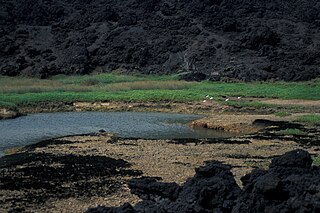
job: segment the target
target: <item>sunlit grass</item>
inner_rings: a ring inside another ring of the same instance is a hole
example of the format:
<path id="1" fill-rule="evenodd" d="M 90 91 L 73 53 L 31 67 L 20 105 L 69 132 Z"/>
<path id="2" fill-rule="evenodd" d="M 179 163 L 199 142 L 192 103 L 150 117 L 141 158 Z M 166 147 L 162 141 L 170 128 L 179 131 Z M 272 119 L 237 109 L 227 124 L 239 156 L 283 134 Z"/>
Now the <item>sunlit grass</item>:
<path id="1" fill-rule="evenodd" d="M 285 129 L 283 130 L 277 131 L 277 134 L 284 135 L 306 135 L 307 133 L 299 129 L 295 129 L 287 128 L 289 129 Z"/>
<path id="2" fill-rule="evenodd" d="M 177 77 L 173 76 L 163 75 L 164 76 L 154 75 L 132 75 L 112 74 L 108 73 L 106 74 L 87 75 L 77 76 L 70 76 L 60 75 L 52 77 L 51 80 L 54 80 L 60 82 L 64 84 L 82 84 L 87 81 L 94 81 L 101 84 L 109 84 L 114 83 L 129 82 L 142 81 L 146 80 L 155 81 L 160 81 L 177 80 Z"/>
<path id="3" fill-rule="evenodd" d="M 0 107 L 16 107 L 16 104 L 12 102 L 0 101 Z M 1 95 L 0 97 L 1 99 Z"/>
<path id="4" fill-rule="evenodd" d="M 291 115 L 291 113 L 283 111 L 278 111 L 280 112 L 276 112 L 275 115 L 275 116 L 280 117 L 286 117 Z"/>
<path id="5" fill-rule="evenodd" d="M 314 114 L 310 114 L 306 115 L 303 115 L 299 117 L 298 117 L 297 121 L 311 124 L 316 125 L 320 125 L 320 115 Z"/>
<path id="6" fill-rule="evenodd" d="M 9 77 L 1 77 L 0 80 L 0 93 L 17 93 L 36 92 L 40 92 L 51 91 L 55 88 L 62 87 L 63 85 L 58 82 L 54 81 L 47 80 L 43 80 L 31 78 L 23 78 L 19 77 L 15 78 Z"/>
<path id="7" fill-rule="evenodd" d="M 25 78 L 19 77 L 15 78 L 9 77 L 0 77 L 0 93 L 6 94 L 13 93 L 21 94 L 26 93 L 56 92 L 62 92 L 71 91 L 76 92 L 107 91 L 135 90 L 136 89 L 140 90 L 153 89 L 184 89 L 189 88 L 190 83 L 174 80 L 176 78 L 168 76 L 164 77 L 158 76 L 148 76 L 148 78 L 139 76 L 118 75 L 110 74 L 101 74 L 97 75 L 73 76 L 67 76 L 61 75 L 53 77 L 50 79 L 43 80 L 34 78 Z"/>
<path id="8" fill-rule="evenodd" d="M 320 80 L 316 80 L 311 82 L 286 82 L 264 83 L 260 83 L 256 82 L 250 83 L 234 83 L 212 82 L 204 82 L 196 83 L 194 87 L 195 89 L 203 91 L 207 91 L 208 94 L 214 96 L 221 94 L 228 96 L 234 96 L 257 97 L 279 98 L 288 99 L 295 99 L 316 100 L 320 99 Z"/>
<path id="9" fill-rule="evenodd" d="M 195 98 L 200 99 L 199 95 L 194 92 L 185 90 L 178 90 L 180 91 L 172 90 L 127 90 L 125 91 L 119 91 L 109 92 L 105 91 L 85 92 L 60 92 L 38 93 L 12 94 L 7 94 L 0 96 L 0 102 L 2 98 L 3 99 L 18 106 L 34 105 L 40 102 L 64 102 L 68 103 L 78 101 L 88 101 L 92 102 L 97 101 L 158 101 L 191 101 L 195 99 Z"/>
<path id="10" fill-rule="evenodd" d="M 97 90 L 114 91 L 135 90 L 152 90 L 156 89 L 163 90 L 161 89 L 174 90 L 182 90 L 190 88 L 191 84 L 191 83 L 180 81 L 175 81 L 169 80 L 171 81 L 144 81 L 128 82 L 109 84 L 105 85 L 101 85 Z"/>
<path id="11" fill-rule="evenodd" d="M 161 76 L 153 75 L 123 75 L 109 73 L 103 74 L 77 76 L 72 76 L 58 75 L 45 80 L 33 78 L 19 77 L 6 77 L 0 76 L 0 106 L 13 106 L 17 105 L 22 106 L 35 104 L 41 102 L 62 102 L 85 101 L 154 101 L 164 100 L 181 101 L 198 101 L 203 100 L 207 94 L 217 100 L 224 96 L 231 96 L 252 97 L 257 98 L 262 97 L 271 98 L 294 99 L 305 99 L 320 100 L 320 81 L 316 80 L 307 82 L 294 82 L 288 83 L 284 82 L 266 83 L 252 82 L 254 83 L 235 83 L 213 82 L 206 81 L 200 82 L 187 82 L 177 80 L 177 76 L 171 76 L 165 75 Z M 233 106 L 262 108 L 273 106 L 257 101 L 250 102 L 246 101 L 230 101 L 226 104 Z"/>

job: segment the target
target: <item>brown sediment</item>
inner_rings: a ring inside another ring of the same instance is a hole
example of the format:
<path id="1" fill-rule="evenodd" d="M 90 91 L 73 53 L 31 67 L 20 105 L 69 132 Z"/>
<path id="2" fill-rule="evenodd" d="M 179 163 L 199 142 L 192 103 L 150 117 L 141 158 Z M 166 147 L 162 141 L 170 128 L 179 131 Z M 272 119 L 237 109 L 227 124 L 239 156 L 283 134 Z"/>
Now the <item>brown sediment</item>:
<path id="1" fill-rule="evenodd" d="M 217 130 L 220 130 L 230 132 L 243 133 L 248 134 L 256 132 L 262 129 L 260 126 L 254 125 L 254 121 L 258 119 L 279 120 L 284 120 L 272 115 L 264 115 L 236 114 L 232 114 L 228 113 L 230 114 L 220 114 L 210 115 L 207 117 L 193 121 L 188 125 L 193 128 L 199 127 Z"/>
<path id="2" fill-rule="evenodd" d="M 145 176 L 158 177 L 165 182 L 175 182 L 181 184 L 194 175 L 194 169 L 209 160 L 217 160 L 232 166 L 232 171 L 239 185 L 241 185 L 240 177 L 250 172 L 254 167 L 267 168 L 271 158 L 297 148 L 302 148 L 299 144 L 292 141 L 250 139 L 250 143 L 230 144 L 224 141 L 220 143 L 197 144 L 190 141 L 184 144 L 171 143 L 172 140 L 116 139 L 110 134 L 103 133 L 91 135 L 72 136 L 46 141 L 27 147 L 15 154 L 7 156 L 2 159 L 0 167 L 1 181 L 0 202 L 5 210 L 18 210 L 38 212 L 82 212 L 89 207 L 93 207 L 98 205 L 117 206 L 126 202 L 135 203 L 140 200 L 129 192 L 127 181 L 134 177 Z M 308 147 L 308 151 L 313 154 L 319 154 L 315 147 Z M 43 181 L 51 186 L 42 185 Z M 60 179 L 53 179 L 56 175 Z M 13 184 L 19 182 L 18 186 Z M 68 178 L 73 176 L 77 178 Z"/>
<path id="3" fill-rule="evenodd" d="M 33 105 L 29 106 L 20 106 L 19 109 L 20 113 L 28 114 L 48 112 L 75 111 L 125 111 L 148 112 L 188 113 L 194 113 L 201 114 L 222 112 L 226 111 L 230 107 L 222 105 L 217 102 L 211 101 L 213 102 L 204 103 L 197 101 L 184 102 L 170 101 L 155 101 L 135 102 L 113 101 L 106 101 L 104 102 L 73 102 L 69 103 L 61 102 L 54 102 L 56 103 L 49 102 L 37 103 Z"/>
<path id="4" fill-rule="evenodd" d="M 320 100 L 310 100 L 292 99 L 288 100 L 280 99 L 263 99 L 261 100 L 263 103 L 270 104 L 279 105 L 290 106 L 294 105 L 296 106 L 300 106 L 319 107 L 320 105 Z"/>
<path id="5" fill-rule="evenodd" d="M 241 186 L 240 177 L 250 172 L 254 167 L 267 168 L 272 157 L 277 156 L 294 149 L 303 148 L 313 154 L 319 155 L 319 129 L 300 126 L 296 127 L 292 121 L 302 114 L 295 114 L 282 118 L 269 114 L 259 114 L 261 111 L 239 112 L 228 106 L 215 102 L 182 102 L 100 102 L 90 103 L 86 102 L 39 104 L 34 107 L 24 107 L 19 110 L 24 113 L 50 112 L 63 111 L 138 111 L 192 113 L 203 114 L 208 116 L 190 123 L 190 127 L 199 127 L 241 133 L 242 136 L 230 139 L 204 140 L 191 139 L 185 140 L 156 140 L 134 139 L 118 139 L 109 134 L 104 133 L 78 136 L 70 136 L 46 141 L 30 146 L 12 151 L 12 154 L 0 159 L 0 205 L 6 211 L 45 212 L 84 212 L 87 208 L 99 205 L 112 206 L 118 206 L 126 202 L 134 204 L 140 200 L 130 193 L 127 183 L 130 178 L 144 176 L 158 177 L 165 182 L 174 182 L 181 184 L 194 175 L 194 169 L 209 160 L 217 160 L 232 166 L 232 172 L 237 182 Z M 292 127 L 301 128 L 309 134 L 303 136 L 285 136 L 276 134 L 277 129 Z M 312 141 L 312 145 L 307 143 Z"/>
<path id="6" fill-rule="evenodd" d="M 19 115 L 25 114 L 73 111 L 125 111 L 148 112 L 188 113 L 203 114 L 207 116 L 224 114 L 239 115 L 265 115 L 273 113 L 281 109 L 273 108 L 256 108 L 248 106 L 230 106 L 222 101 L 207 100 L 205 101 L 188 101 L 184 102 L 178 101 L 135 101 L 137 102 L 113 101 L 83 102 L 82 101 L 76 102 L 43 102 L 35 103 L 29 106 L 20 106 L 16 109 L 1 108 L 0 110 L 4 110 L 10 111 L 10 113 L 15 112 Z M 242 98 L 239 100 L 235 97 L 230 97 L 230 100 L 242 102 L 259 101 L 264 102 L 273 101 L 276 106 L 282 107 L 281 110 L 285 110 L 293 114 L 297 114 L 297 112 L 290 108 L 286 108 L 286 106 L 302 106 L 305 108 L 299 108 L 299 113 L 315 113 L 319 112 L 320 106 L 319 101 L 306 101 L 305 106 L 302 101 L 294 100 L 288 100 L 257 98 Z M 216 129 L 215 122 L 204 122 L 213 129 Z M 225 125 L 223 129 L 233 131 L 234 127 Z M 200 122 L 193 125 L 197 126 L 203 126 L 203 123 Z M 221 118 L 223 122 L 228 122 L 228 118 Z M 2 111 L 0 111 L 0 119 L 2 115 Z M 283 102 L 287 103 L 284 105 L 281 103 Z M 246 119 L 244 116 L 240 119 Z M 246 129 L 242 124 L 242 128 Z M 12 116 L 13 119 L 16 116 Z"/>

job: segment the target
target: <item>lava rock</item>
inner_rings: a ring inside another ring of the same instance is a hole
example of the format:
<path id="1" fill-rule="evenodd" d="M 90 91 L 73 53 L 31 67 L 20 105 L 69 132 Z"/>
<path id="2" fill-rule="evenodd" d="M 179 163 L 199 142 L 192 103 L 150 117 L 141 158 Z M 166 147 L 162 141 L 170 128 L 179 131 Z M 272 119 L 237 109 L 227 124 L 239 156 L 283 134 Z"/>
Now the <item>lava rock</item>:
<path id="1" fill-rule="evenodd" d="M 136 176 L 141 174 L 141 172 L 129 169 L 130 164 L 125 161 L 102 156 L 80 156 L 69 154 L 65 155 L 42 153 L 23 152 L 2 157 L 0 161 L 0 186 L 1 190 L 16 191 L 20 191 L 23 193 L 18 193 L 13 196 L 9 195 L 4 197 L 0 200 L 0 206 L 6 205 L 7 212 L 25 212 L 24 208 L 33 205 L 41 205 L 49 199 L 58 199 L 79 198 L 97 196 L 106 196 L 118 190 L 121 184 L 115 177 L 130 175 Z M 55 140 L 48 140 L 38 144 L 34 144 L 27 149 L 31 150 L 36 147 L 43 146 L 46 144 L 67 144 L 71 141 Z"/>
<path id="2" fill-rule="evenodd" d="M 136 212 L 132 206 L 130 204 L 126 203 L 119 207 L 109 207 L 99 206 L 94 208 L 90 208 L 84 212 L 87 213 L 134 213 Z"/>
<path id="3" fill-rule="evenodd" d="M 191 81 L 200 81 L 205 80 L 207 76 L 206 75 L 206 74 L 198 72 L 190 72 L 188 73 L 187 73 L 180 75 L 180 80 Z"/>
<path id="4" fill-rule="evenodd" d="M 312 160 L 310 154 L 307 152 L 303 150 L 295 150 L 293 151 L 287 153 L 287 154 L 274 159 L 272 161 L 269 167 L 272 168 L 282 167 L 289 168 L 287 167 L 300 168 L 298 167 L 303 168 L 310 169 L 312 164 Z"/>
<path id="5" fill-rule="evenodd" d="M 45 78 L 56 74 L 87 74 L 102 66 L 104 73 L 119 68 L 128 72 L 139 72 L 149 74 L 170 74 L 188 72 L 201 74 L 186 76 L 185 80 L 231 80 L 238 79 L 246 81 L 267 80 L 271 79 L 291 81 L 309 80 L 320 76 L 320 59 L 319 54 L 320 41 L 317 36 L 320 30 L 320 3 L 316 0 L 304 0 L 288 1 L 272 0 L 268 1 L 260 0 L 255 1 L 245 0 L 219 0 L 211 1 L 195 0 L 185 1 L 163 0 L 130 0 L 122 1 L 112 0 L 108 1 L 100 0 L 89 1 L 85 0 L 59 0 L 53 1 L 31 0 L 0 0 L 0 74 L 13 76 L 21 74 Z M 44 52 L 48 49 L 52 50 L 50 54 Z M 24 58 L 23 63 L 15 59 Z"/>
<path id="6" fill-rule="evenodd" d="M 139 179 L 134 179 L 130 180 L 128 184 L 130 189 L 132 193 L 140 197 L 141 198 L 148 200 L 153 200 L 155 201 L 158 197 L 165 198 L 172 200 L 176 200 L 178 197 L 181 188 L 178 184 L 174 183 L 163 183 L 159 182 L 154 178 L 143 178 Z"/>
<path id="7" fill-rule="evenodd" d="M 308 152 L 301 150 L 294 150 L 274 159 L 271 164 L 268 171 L 264 172 L 260 170 L 255 171 L 247 175 L 242 178 L 244 185 L 241 195 L 238 198 L 237 203 L 232 212 L 312 212 L 316 212 L 320 210 L 320 175 L 320 167 L 311 167 L 312 160 Z"/>
<path id="8" fill-rule="evenodd" d="M 250 173 L 241 178 L 244 188 L 240 189 L 230 171 L 231 167 L 215 161 L 207 162 L 205 166 L 197 168 L 195 176 L 189 179 L 181 187 L 172 183 L 162 183 L 150 178 L 130 181 L 129 186 L 133 193 L 138 195 L 143 200 L 132 207 L 124 204 L 130 211 L 139 213 L 146 212 L 162 213 L 179 212 L 183 213 L 188 212 L 202 212 L 206 213 L 217 212 L 229 212 L 236 213 L 241 212 L 245 213 L 250 212 L 320 212 L 320 168 L 315 166 L 311 166 L 311 157 L 309 153 L 303 150 L 295 150 L 278 157 L 274 158 L 268 170 L 255 169 Z M 117 208 L 111 207 L 100 207 L 91 209 L 87 212 L 126 212 L 120 209 L 124 206 Z M 149 195 L 157 195 L 155 200 L 155 196 Z"/>

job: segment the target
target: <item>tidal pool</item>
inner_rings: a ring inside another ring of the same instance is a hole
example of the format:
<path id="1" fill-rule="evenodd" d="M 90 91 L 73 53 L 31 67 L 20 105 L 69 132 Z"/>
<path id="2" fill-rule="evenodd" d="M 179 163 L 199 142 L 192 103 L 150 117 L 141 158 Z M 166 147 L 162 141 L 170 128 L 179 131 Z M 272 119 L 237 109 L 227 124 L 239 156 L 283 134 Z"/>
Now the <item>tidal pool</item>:
<path id="1" fill-rule="evenodd" d="M 114 134 L 120 137 L 134 138 L 155 139 L 190 138 L 221 138 L 230 137 L 229 134 L 217 131 L 202 129 L 193 129 L 188 127 L 187 123 L 193 120 L 201 118 L 202 116 L 190 114 L 156 113 L 127 112 L 65 112 L 61 113 L 47 113 L 33 114 L 9 120 L 0 120 L 0 156 L 5 149 L 27 145 L 39 142 L 43 140 L 58 137 L 69 135 L 84 134 L 96 132 L 102 129 L 106 131 Z"/>

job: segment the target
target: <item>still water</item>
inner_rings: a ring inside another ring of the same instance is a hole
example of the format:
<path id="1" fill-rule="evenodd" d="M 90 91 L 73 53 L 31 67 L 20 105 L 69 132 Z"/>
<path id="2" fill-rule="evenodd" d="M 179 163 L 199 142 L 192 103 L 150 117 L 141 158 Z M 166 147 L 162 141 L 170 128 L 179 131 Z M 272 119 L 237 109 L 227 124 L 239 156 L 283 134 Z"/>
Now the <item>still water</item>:
<path id="1" fill-rule="evenodd" d="M 48 113 L 34 114 L 13 119 L 0 121 L 0 157 L 4 150 L 9 148 L 21 146 L 39 142 L 43 140 L 67 135 L 84 134 L 95 132 L 103 129 L 120 137 L 155 139 L 190 138 L 219 138 L 228 137 L 228 135 L 216 131 L 201 129 L 193 129 L 188 127 L 186 123 L 202 117 L 198 115 L 186 114 L 158 113 L 124 112 L 65 112 L 63 113 Z"/>

